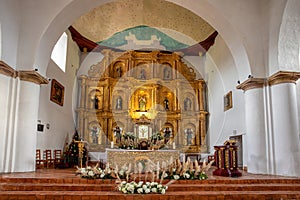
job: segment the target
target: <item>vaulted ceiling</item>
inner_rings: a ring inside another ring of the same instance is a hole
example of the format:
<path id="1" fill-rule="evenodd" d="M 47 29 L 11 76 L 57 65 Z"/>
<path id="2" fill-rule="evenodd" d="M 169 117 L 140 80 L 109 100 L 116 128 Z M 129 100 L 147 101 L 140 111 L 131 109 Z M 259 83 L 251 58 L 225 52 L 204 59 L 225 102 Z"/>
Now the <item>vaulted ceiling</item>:
<path id="1" fill-rule="evenodd" d="M 190 11 L 173 3 L 162 0 L 121 0 L 115 2 L 109 3 L 93 9 L 74 22 L 72 26 L 81 34 L 88 39 L 94 42 L 99 42 L 107 39 L 116 33 L 135 26 L 144 25 L 158 29 L 178 41 L 188 45 L 192 45 L 196 43 L 204 40 L 214 32 L 215 30 L 204 20 Z"/>

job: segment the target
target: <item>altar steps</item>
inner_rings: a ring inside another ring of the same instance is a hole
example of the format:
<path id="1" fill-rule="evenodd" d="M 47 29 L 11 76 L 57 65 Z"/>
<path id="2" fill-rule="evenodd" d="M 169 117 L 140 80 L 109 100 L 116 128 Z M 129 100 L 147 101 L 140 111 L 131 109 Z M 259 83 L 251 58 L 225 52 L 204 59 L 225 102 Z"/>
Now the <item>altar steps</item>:
<path id="1" fill-rule="evenodd" d="M 116 190 L 115 180 L 84 179 L 76 176 L 71 172 L 66 176 L 58 170 L 53 170 L 53 174 L 57 171 L 59 173 L 43 176 L 39 174 L 38 177 L 31 177 L 15 174 L 11 176 L 7 175 L 0 176 L 0 199 L 58 199 L 62 200 L 67 199 L 94 200 L 92 199 L 103 200 L 148 200 L 152 199 L 165 200 L 170 200 L 215 199 L 278 199 L 290 199 L 288 200 L 300 199 L 300 178 L 269 177 L 267 176 L 252 175 L 248 174 L 239 178 L 218 177 L 210 176 L 209 180 L 197 181 L 180 180 L 172 183 L 167 191 L 165 195 L 153 194 L 141 195 L 137 194 L 133 195 L 123 194 Z M 169 181 L 165 180 L 164 185 Z"/>

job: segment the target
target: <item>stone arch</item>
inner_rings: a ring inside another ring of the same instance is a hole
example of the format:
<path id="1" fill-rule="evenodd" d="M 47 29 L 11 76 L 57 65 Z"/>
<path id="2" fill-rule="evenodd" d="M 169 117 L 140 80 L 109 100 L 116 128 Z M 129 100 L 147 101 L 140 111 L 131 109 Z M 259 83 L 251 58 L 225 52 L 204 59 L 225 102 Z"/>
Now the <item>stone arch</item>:
<path id="1" fill-rule="evenodd" d="M 300 71 L 299 55 L 300 43 L 300 15 L 299 11 L 300 7 L 300 1 L 294 0 L 289 0 L 286 4 L 283 14 L 280 28 L 278 46 L 278 70 L 285 71 Z"/>
<path id="2" fill-rule="evenodd" d="M 183 2 L 180 0 L 166 0 L 171 2 L 189 10 L 193 12 L 204 19 L 214 27 L 219 33 L 223 38 L 228 46 L 234 58 L 236 66 L 239 66 L 238 71 L 239 77 L 246 77 L 251 74 L 251 70 L 247 54 L 244 46 L 242 42 L 239 34 L 229 22 L 220 14 L 218 9 L 213 6 L 208 0 L 203 0 L 199 6 L 195 6 L 194 0 L 188 0 Z M 40 67 L 40 73 L 45 74 L 49 59 L 50 59 L 51 51 L 61 33 L 64 32 L 69 25 L 83 14 L 95 7 L 112 1 L 92 1 L 88 3 L 84 2 L 84 3 L 80 0 L 74 0 L 62 8 L 48 25 L 41 36 L 40 42 L 35 50 L 36 54 L 34 65 Z M 82 6 L 83 3 L 86 6 Z"/>

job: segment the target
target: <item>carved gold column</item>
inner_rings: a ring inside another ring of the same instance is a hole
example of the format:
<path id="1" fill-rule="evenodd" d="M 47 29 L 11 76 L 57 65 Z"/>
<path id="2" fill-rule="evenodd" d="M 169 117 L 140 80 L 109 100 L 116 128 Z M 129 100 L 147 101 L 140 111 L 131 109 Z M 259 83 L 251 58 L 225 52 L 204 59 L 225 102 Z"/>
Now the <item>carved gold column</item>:
<path id="1" fill-rule="evenodd" d="M 204 104 L 205 103 L 204 98 L 204 94 L 203 87 L 204 89 L 203 84 L 204 86 L 205 82 L 204 80 L 200 80 L 198 85 L 199 85 L 198 91 L 199 93 L 199 101 L 198 103 L 200 107 L 199 108 L 200 111 L 203 111 L 205 107 Z"/>
<path id="2" fill-rule="evenodd" d="M 82 74 L 79 78 L 80 82 L 80 108 L 85 108 L 85 104 L 86 90 L 86 82 L 87 76 L 83 75 Z"/>

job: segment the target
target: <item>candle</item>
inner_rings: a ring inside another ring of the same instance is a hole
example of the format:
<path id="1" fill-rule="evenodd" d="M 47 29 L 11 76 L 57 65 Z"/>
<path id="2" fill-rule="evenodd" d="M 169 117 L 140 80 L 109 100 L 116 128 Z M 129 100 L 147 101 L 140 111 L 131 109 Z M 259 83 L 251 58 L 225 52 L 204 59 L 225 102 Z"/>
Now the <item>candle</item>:
<path id="1" fill-rule="evenodd" d="M 112 140 L 111 144 L 111 148 L 114 148 L 114 142 Z"/>
<path id="2" fill-rule="evenodd" d="M 176 149 L 176 146 L 174 141 L 173 144 L 173 149 Z"/>

